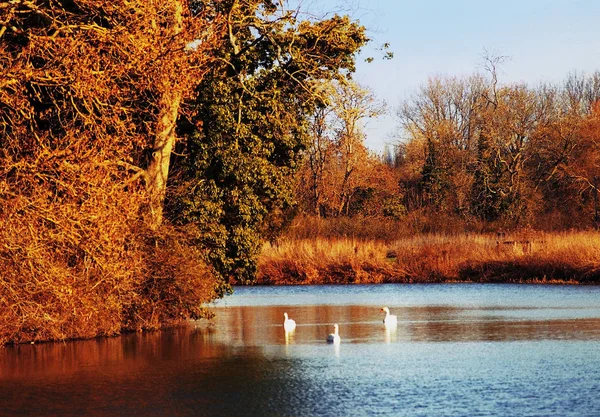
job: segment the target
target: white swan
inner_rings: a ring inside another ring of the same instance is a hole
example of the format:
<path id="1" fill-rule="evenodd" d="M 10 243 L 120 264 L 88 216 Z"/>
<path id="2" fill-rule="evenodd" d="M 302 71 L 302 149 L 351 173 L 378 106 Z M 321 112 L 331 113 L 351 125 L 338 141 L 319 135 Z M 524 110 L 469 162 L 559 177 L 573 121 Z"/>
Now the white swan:
<path id="1" fill-rule="evenodd" d="M 391 315 L 388 307 L 385 307 L 380 310 L 383 311 L 387 314 L 386 315 L 383 321 L 386 327 L 393 327 L 397 326 L 397 316 L 395 315 Z"/>
<path id="2" fill-rule="evenodd" d="M 339 335 L 339 326 L 338 324 L 334 324 L 334 333 L 329 334 L 327 337 L 327 342 L 330 343 L 339 344 L 341 341 L 341 339 Z"/>
<path id="3" fill-rule="evenodd" d="M 296 329 L 296 323 L 293 319 L 289 319 L 288 316 L 288 315 L 285 311 L 284 316 L 285 320 L 284 321 L 284 328 L 286 332 L 290 332 Z"/>

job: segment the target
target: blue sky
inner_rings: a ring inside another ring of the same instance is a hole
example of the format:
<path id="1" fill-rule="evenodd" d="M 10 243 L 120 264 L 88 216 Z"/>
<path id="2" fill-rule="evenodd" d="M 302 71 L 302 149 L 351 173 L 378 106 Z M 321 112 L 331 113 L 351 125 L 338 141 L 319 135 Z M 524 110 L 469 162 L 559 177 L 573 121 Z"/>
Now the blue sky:
<path id="1" fill-rule="evenodd" d="M 502 1 L 472 0 L 302 0 L 302 8 L 321 16 L 334 12 L 349 14 L 366 26 L 373 43 L 363 52 L 354 78 L 363 85 L 371 88 L 377 96 L 388 103 L 390 115 L 368 122 L 366 129 L 367 137 L 366 144 L 371 150 L 382 152 L 385 142 L 398 141 L 391 136 L 397 131 L 394 110 L 432 76 L 460 76 L 482 71 L 482 55 L 486 49 L 496 55 L 508 56 L 508 60 L 500 67 L 500 82 L 523 82 L 533 86 L 543 82 L 560 82 L 572 71 L 590 73 L 600 69 L 600 0 L 506 0 Z M 363 61 L 366 56 L 382 56 L 375 49 L 385 42 L 389 42 L 395 58 L 389 62 L 379 59 L 369 65 Z"/>

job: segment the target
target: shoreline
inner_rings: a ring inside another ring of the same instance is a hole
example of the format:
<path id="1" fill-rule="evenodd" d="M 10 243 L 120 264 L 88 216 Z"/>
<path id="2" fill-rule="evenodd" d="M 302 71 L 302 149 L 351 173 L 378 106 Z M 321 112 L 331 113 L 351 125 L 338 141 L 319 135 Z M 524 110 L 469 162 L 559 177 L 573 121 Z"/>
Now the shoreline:
<path id="1" fill-rule="evenodd" d="M 419 280 L 407 281 L 363 282 L 353 282 L 349 283 L 339 282 L 308 283 L 300 282 L 281 282 L 277 283 L 257 282 L 250 284 L 232 284 L 233 288 L 238 287 L 261 286 L 267 287 L 270 286 L 276 287 L 277 286 L 332 286 L 375 285 L 444 285 L 463 284 L 484 285 L 488 284 L 509 285 L 525 285 L 572 286 L 599 286 L 600 282 L 584 282 L 573 280 L 543 280 L 535 279 L 533 280 L 517 280 L 495 281 L 479 281 L 467 280 L 461 281 L 457 280 L 433 281 L 417 281 Z"/>

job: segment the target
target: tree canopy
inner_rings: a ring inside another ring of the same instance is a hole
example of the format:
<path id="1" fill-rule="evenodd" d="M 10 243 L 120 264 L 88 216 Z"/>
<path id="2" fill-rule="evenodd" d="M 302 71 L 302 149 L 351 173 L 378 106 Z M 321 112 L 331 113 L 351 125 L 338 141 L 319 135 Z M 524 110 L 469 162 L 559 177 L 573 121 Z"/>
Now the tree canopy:
<path id="1" fill-rule="evenodd" d="M 179 152 L 187 156 L 179 160 L 181 182 L 170 203 L 172 219 L 174 223 L 193 225 L 197 230 L 198 241 L 209 250 L 210 260 L 225 278 L 246 282 L 254 279 L 256 258 L 264 238 L 277 234 L 277 224 L 285 222 L 284 213 L 291 207 L 293 199 L 293 175 L 308 140 L 309 117 L 324 101 L 323 82 L 336 79 L 346 79 L 354 69 L 354 56 L 367 41 L 363 27 L 346 17 L 335 16 L 330 19 L 317 21 L 298 21 L 295 12 L 283 10 L 263 1 L 225 1 L 219 3 L 218 10 L 227 17 L 227 30 L 218 41 L 217 61 L 197 88 L 196 99 L 190 104 L 194 110 L 194 116 L 182 122 L 182 131 L 187 137 Z"/>

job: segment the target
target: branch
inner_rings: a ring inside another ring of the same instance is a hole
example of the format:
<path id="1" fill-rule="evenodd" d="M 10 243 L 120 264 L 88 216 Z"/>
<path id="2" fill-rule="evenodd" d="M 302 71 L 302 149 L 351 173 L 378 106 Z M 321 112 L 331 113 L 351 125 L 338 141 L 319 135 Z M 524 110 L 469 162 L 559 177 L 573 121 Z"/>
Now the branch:
<path id="1" fill-rule="evenodd" d="M 106 160 L 101 166 L 106 166 L 115 165 L 119 167 L 122 167 L 129 171 L 133 171 L 134 175 L 126 181 L 126 184 L 129 184 L 142 177 L 145 182 L 148 179 L 146 170 L 137 166 L 124 161 L 110 161 Z"/>

